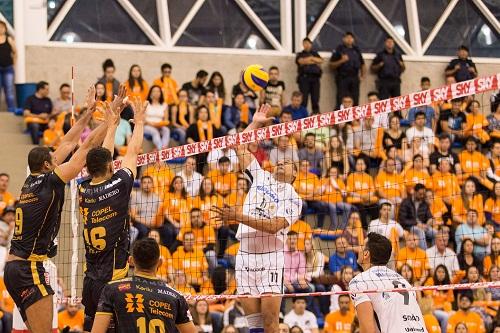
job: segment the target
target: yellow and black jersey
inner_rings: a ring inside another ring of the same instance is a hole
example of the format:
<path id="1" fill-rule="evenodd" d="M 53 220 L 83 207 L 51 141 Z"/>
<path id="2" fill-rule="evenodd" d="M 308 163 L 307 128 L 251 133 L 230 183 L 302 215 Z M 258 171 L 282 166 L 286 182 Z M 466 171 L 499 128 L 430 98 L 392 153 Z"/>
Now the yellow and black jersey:
<path id="1" fill-rule="evenodd" d="M 84 227 L 83 233 L 86 251 L 86 267 L 85 276 L 95 280 L 108 281 L 122 278 L 126 276 L 128 269 L 127 263 L 129 254 L 129 204 L 134 178 L 132 172 L 127 169 L 120 169 L 108 180 L 98 184 L 93 184 L 88 180 L 79 185 L 79 192 L 80 212 L 82 216 Z"/>
<path id="2" fill-rule="evenodd" d="M 57 170 L 52 172 L 36 175 L 29 175 L 26 179 L 22 188 L 20 199 L 16 207 L 16 216 L 14 234 L 12 239 L 10 253 L 21 258 L 33 261 L 42 261 L 46 260 L 53 245 L 59 230 L 61 217 L 61 212 L 64 202 L 64 198 L 65 184 L 57 174 Z"/>
<path id="3" fill-rule="evenodd" d="M 103 314 L 113 316 L 115 323 L 115 328 L 118 333 L 173 332 L 177 332 L 176 325 L 188 324 L 192 319 L 188 305 L 184 297 L 161 280 L 136 274 L 135 276 L 121 280 L 110 282 L 104 289 L 101 295 L 96 315 Z"/>

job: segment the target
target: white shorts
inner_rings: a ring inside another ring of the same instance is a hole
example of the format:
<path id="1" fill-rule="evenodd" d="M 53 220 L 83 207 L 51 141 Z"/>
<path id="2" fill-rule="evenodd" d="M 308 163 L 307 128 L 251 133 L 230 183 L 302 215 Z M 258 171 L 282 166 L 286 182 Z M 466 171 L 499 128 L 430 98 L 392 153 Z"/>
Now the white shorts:
<path id="1" fill-rule="evenodd" d="M 283 293 L 284 252 L 276 252 L 261 254 L 248 253 L 239 251 L 236 257 L 235 272 L 238 294 L 242 294 L 259 295 L 263 293 L 274 293 L 279 294 Z"/>

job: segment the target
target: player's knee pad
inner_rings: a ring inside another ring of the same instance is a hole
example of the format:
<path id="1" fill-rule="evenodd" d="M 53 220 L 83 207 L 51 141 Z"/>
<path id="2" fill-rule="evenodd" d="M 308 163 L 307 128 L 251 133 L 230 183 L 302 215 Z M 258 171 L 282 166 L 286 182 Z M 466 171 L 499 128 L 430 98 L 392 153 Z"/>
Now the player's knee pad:
<path id="1" fill-rule="evenodd" d="M 85 315 L 83 329 L 86 332 L 91 332 L 93 324 L 94 318 L 87 315 Z"/>
<path id="2" fill-rule="evenodd" d="M 264 333 L 263 322 L 263 318 L 261 314 L 259 313 L 254 313 L 256 314 L 251 314 L 246 316 L 249 328 L 249 333 Z"/>

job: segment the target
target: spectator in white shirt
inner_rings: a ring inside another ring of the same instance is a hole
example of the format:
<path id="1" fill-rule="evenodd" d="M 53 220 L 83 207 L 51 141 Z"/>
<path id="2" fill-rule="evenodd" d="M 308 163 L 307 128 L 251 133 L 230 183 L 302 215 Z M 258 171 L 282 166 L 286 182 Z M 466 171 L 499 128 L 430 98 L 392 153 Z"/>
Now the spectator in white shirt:
<path id="1" fill-rule="evenodd" d="M 456 253 L 452 249 L 448 248 L 449 236 L 448 228 L 440 226 L 435 237 L 435 245 L 427 249 L 426 252 L 431 268 L 431 274 L 440 265 L 444 265 L 453 277 L 460 269 Z"/>
<path id="2" fill-rule="evenodd" d="M 410 127 L 406 132 L 406 136 L 409 143 L 411 143 L 415 137 L 421 137 L 421 147 L 420 151 L 427 151 L 430 153 L 432 153 L 434 149 L 434 135 L 433 130 L 425 126 L 426 122 L 426 113 L 420 111 L 415 114 L 415 119 L 414 126 Z"/>
<path id="3" fill-rule="evenodd" d="M 302 329 L 304 333 L 319 333 L 317 321 L 316 316 L 311 312 L 306 309 L 306 297 L 295 297 L 293 300 L 293 306 L 289 313 L 284 316 L 283 322 L 290 326 L 298 326 Z"/>
<path id="4" fill-rule="evenodd" d="M 379 213 L 379 218 L 371 221 L 368 228 L 368 233 L 373 232 L 380 234 L 384 236 L 389 239 L 391 239 L 391 233 L 393 228 L 395 228 L 400 239 L 404 236 L 404 230 L 400 224 L 394 220 L 390 219 L 391 208 L 392 206 L 390 202 L 386 201 L 380 204 Z"/>
<path id="5" fill-rule="evenodd" d="M 225 148 L 221 149 L 210 151 L 207 157 L 207 162 L 209 165 L 209 170 L 214 170 L 218 169 L 218 162 L 220 158 L 224 156 L 228 157 L 231 163 L 230 167 L 229 172 L 235 172 L 239 170 L 239 164 L 237 155 L 234 149 L 230 148 Z"/>
<path id="6" fill-rule="evenodd" d="M 162 88 L 154 84 L 149 91 L 147 99 L 149 103 L 146 110 L 146 122 L 144 128 L 144 133 L 151 136 L 156 149 L 160 150 L 163 148 L 168 147 L 170 139 L 170 130 L 168 126 L 169 118 L 168 105 L 165 103 Z"/>
<path id="7" fill-rule="evenodd" d="M 181 177 L 184 183 L 184 186 L 189 197 L 194 197 L 198 195 L 201 184 L 203 177 L 201 174 L 196 171 L 196 158 L 191 156 L 186 158 L 186 161 L 182 170 L 176 174 Z"/>
<path id="8" fill-rule="evenodd" d="M 280 161 L 287 160 L 295 162 L 299 162 L 299 158 L 297 148 L 293 146 L 288 136 L 281 136 L 276 139 L 276 146 L 271 151 L 269 156 L 269 160 L 272 165 L 276 165 Z"/>

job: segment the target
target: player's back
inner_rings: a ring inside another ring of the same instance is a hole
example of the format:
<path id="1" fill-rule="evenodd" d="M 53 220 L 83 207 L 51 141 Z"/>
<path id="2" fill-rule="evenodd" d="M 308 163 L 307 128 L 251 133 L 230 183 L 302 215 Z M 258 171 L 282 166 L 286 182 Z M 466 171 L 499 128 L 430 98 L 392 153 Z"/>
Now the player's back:
<path id="1" fill-rule="evenodd" d="M 84 226 L 84 237 L 86 252 L 86 276 L 96 280 L 107 281 L 125 277 L 128 269 L 127 263 L 129 252 L 129 206 L 130 196 L 133 185 L 133 175 L 129 169 L 120 169 L 109 180 L 98 184 L 93 184 L 89 181 L 84 182 L 79 186 L 80 204 L 80 212 L 83 218 Z"/>
<path id="2" fill-rule="evenodd" d="M 20 199 L 16 206 L 16 219 L 14 233 L 12 240 L 10 253 L 19 257 L 26 259 L 38 261 L 42 261 L 47 258 L 48 250 L 57 235 L 60 225 L 60 214 L 64 201 L 64 196 L 65 184 L 54 171 L 37 175 L 29 175 L 26 179 L 21 191 Z"/>
<path id="3" fill-rule="evenodd" d="M 140 275 L 135 276 L 121 280 L 110 282 L 105 288 L 102 294 L 99 304 L 97 314 L 108 314 L 113 315 L 116 321 L 116 331 L 120 333 L 142 332 L 156 332 L 163 333 L 176 331 L 176 325 L 181 325 L 190 322 L 192 319 L 188 309 L 188 304 L 182 295 L 167 285 L 164 281 L 152 277 L 148 277 Z"/>
<path id="4" fill-rule="evenodd" d="M 360 291 L 377 290 L 385 290 L 397 288 L 411 288 L 411 285 L 398 273 L 384 266 L 374 266 L 352 279 L 349 285 L 349 290 L 353 292 L 351 296 L 354 302 L 355 306 L 368 301 L 372 303 L 378 328 L 381 333 L 419 332 L 423 333 L 427 332 L 422 314 L 416 298 L 416 291 L 392 292 L 380 292 L 365 294 L 356 292 Z"/>

